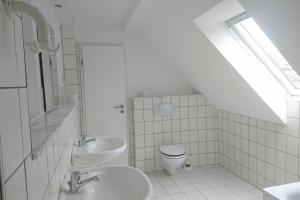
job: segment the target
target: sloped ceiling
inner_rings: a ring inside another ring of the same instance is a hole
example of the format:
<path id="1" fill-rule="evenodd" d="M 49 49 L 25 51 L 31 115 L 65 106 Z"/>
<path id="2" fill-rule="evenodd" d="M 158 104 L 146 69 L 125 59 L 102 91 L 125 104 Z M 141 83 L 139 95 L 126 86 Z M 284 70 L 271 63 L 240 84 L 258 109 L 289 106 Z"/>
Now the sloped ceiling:
<path id="1" fill-rule="evenodd" d="M 202 14 L 222 1 L 223 0 L 127 0 L 89 0 L 85 1 L 75 0 L 52 0 L 55 2 L 61 2 L 64 6 L 60 13 L 70 13 L 70 20 L 88 24 L 91 26 L 99 26 L 99 24 L 117 25 L 125 28 L 126 32 L 137 32 L 149 41 L 154 50 L 173 67 L 180 71 L 182 75 L 193 87 L 207 96 L 218 108 L 254 117 L 276 122 L 282 122 L 279 118 L 245 81 L 232 67 L 195 25 L 193 21 Z M 256 21 L 271 39 L 296 71 L 300 74 L 300 58 L 299 54 L 300 38 L 300 28 L 299 24 L 300 14 L 300 0 L 238 0 L 246 10 Z M 62 15 L 65 20 L 67 18 Z"/>
<path id="2" fill-rule="evenodd" d="M 127 27 L 128 30 L 133 29 L 140 31 L 146 36 L 160 55 L 164 57 L 177 68 L 188 81 L 198 90 L 204 93 L 218 108 L 258 118 L 276 122 L 282 122 L 279 118 L 245 81 L 232 67 L 227 61 L 206 38 L 193 23 L 194 20 L 206 11 L 221 2 L 221 0 L 190 0 L 186 1 L 178 0 L 169 0 L 159 1 L 153 0 L 150 4 L 148 0 L 143 0 L 138 6 Z M 285 1 L 271 0 L 240 0 L 240 2 L 266 32 L 298 72 L 300 72 L 300 58 L 296 52 L 299 51 L 299 45 L 300 25 L 296 26 L 297 19 L 300 19 L 299 13 L 299 7 L 300 1 L 292 0 Z M 146 7 L 151 8 L 152 12 L 149 12 Z M 283 27 L 288 30 L 284 31 L 280 28 Z M 143 12 L 139 10 L 147 10 L 147 12 Z M 297 34 L 291 33 L 297 30 Z"/>

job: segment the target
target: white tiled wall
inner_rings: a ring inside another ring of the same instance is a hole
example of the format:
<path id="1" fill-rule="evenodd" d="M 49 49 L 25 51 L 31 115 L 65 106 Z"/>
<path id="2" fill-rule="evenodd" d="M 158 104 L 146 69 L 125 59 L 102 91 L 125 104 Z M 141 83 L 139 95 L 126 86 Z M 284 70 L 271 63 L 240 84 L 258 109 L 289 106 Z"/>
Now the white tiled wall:
<path id="1" fill-rule="evenodd" d="M 176 144 L 180 144 L 184 145 L 191 156 L 192 165 L 201 165 L 214 164 L 218 161 L 216 122 L 215 108 L 208 101 L 203 95 L 190 95 L 188 96 L 174 96 L 152 97 L 133 97 L 128 101 L 132 104 L 129 107 L 133 114 L 129 114 L 132 125 L 131 136 L 131 152 L 135 154 L 131 158 L 135 160 L 135 166 L 140 169 L 147 172 L 161 169 L 159 158 L 159 148 L 161 145 Z M 162 117 L 157 113 L 155 113 L 155 108 L 161 104 L 171 104 L 169 103 L 176 105 L 176 113 L 171 117 Z"/>
<path id="2" fill-rule="evenodd" d="M 70 25 L 66 26 L 62 26 L 62 36 L 63 44 L 64 64 L 65 82 L 66 92 L 66 96 L 79 95 L 80 95 L 80 72 L 79 68 L 77 64 L 76 41 L 75 40 L 74 27 Z"/>
<path id="3" fill-rule="evenodd" d="M 1 115 L 0 116 L 1 138 L 2 155 L 3 163 L 3 176 L 6 181 L 9 177 L 16 169 L 24 159 L 23 151 L 22 130 L 22 123 L 20 119 L 21 115 L 20 106 L 19 90 L 23 89 L 2 89 L 0 92 L 0 100 L 1 98 L 0 111 Z"/>
<path id="4" fill-rule="evenodd" d="M 73 147 L 74 140 L 80 132 L 79 113 L 78 105 L 76 106 L 65 119 L 64 121 L 52 135 L 42 149 L 38 152 L 36 157 L 33 159 L 29 153 L 24 158 L 22 153 L 22 157 L 15 157 L 14 154 L 19 154 L 19 151 L 16 151 L 16 147 L 23 148 L 22 139 L 22 135 L 15 137 L 10 140 L 5 139 L 3 136 L 1 144 L 4 168 L 4 192 L 5 200 L 15 200 L 19 199 L 38 200 L 57 200 L 59 193 L 59 189 L 62 183 L 63 178 L 65 174 L 71 166 L 71 154 Z M 21 123 L 20 119 L 14 119 L 14 124 Z M 10 164 L 9 169 L 5 171 L 7 163 Z M 10 150 L 7 146 L 11 146 L 15 150 Z M 4 99 L 2 95 L 0 99 Z M 25 151 L 20 150 L 24 154 Z M 7 133 L 5 131 L 1 133 Z M 8 145 L 3 145 L 5 143 Z"/>
<path id="5" fill-rule="evenodd" d="M 0 33 L 2 36 L 0 39 L 1 44 L 0 49 L 1 54 L 0 55 L 0 87 L 24 87 L 26 84 L 24 61 L 23 41 L 22 32 L 22 25 L 21 20 L 19 16 L 15 15 L 10 20 L 7 16 L 5 12 L 4 4 L 0 4 L 0 17 L 2 21 L 0 25 Z"/>
<path id="6" fill-rule="evenodd" d="M 80 116 L 81 120 L 80 121 L 83 134 L 84 132 L 83 130 L 84 126 L 84 119 L 82 95 L 81 86 L 81 70 L 80 65 L 78 60 L 78 56 L 79 54 L 77 51 L 74 27 L 73 25 L 65 25 L 61 27 L 62 33 L 63 46 L 64 68 L 65 90 L 65 94 L 67 99 L 75 95 L 78 95 L 80 106 Z"/>
<path id="7" fill-rule="evenodd" d="M 7 18 L 2 4 L 0 4 L 0 14 L 3 20 L 8 20 L 1 24 L 7 27 L 1 27 L 0 32 L 4 37 L 6 45 L 4 49 L 0 47 L 1 51 L 0 58 L 0 78 L 1 76 L 0 85 L 0 153 L 1 157 L 0 162 L 0 167 L 1 183 L 3 183 L 3 189 L 2 194 L 5 200 L 56 200 L 59 194 L 59 188 L 62 183 L 63 178 L 71 163 L 71 152 L 73 148 L 73 140 L 80 132 L 79 107 L 75 106 L 58 128 L 57 130 L 53 130 L 53 133 L 46 143 L 33 160 L 31 154 L 31 146 L 28 105 L 24 59 L 24 52 L 21 19 L 16 15 L 13 20 Z M 74 62 L 70 61 L 70 68 Z M 61 68 L 64 66 L 56 66 Z M 67 59 L 72 60 L 72 58 Z"/>
<path id="8" fill-rule="evenodd" d="M 215 110 L 214 106 L 210 105 L 203 95 L 194 95 L 195 96 L 137 97 L 129 98 L 129 119 L 130 123 L 131 153 L 131 163 L 137 167 L 145 171 L 151 171 L 160 170 L 159 159 L 159 146 L 166 144 L 184 144 L 187 148 L 192 157 L 192 163 L 195 165 L 202 165 L 218 163 L 258 188 L 287 183 L 294 182 L 300 179 L 300 102 L 296 101 L 287 101 L 287 125 L 277 124 L 270 122 L 220 110 Z M 176 112 L 175 116 L 162 118 L 154 113 L 154 107 L 162 103 L 172 103 L 176 105 Z"/>
<path id="9" fill-rule="evenodd" d="M 252 184 L 259 188 L 286 183 L 294 182 L 298 180 L 300 175 L 299 164 L 300 161 L 299 156 L 299 136 L 300 138 L 299 127 L 300 120 L 299 111 L 299 102 L 295 101 L 288 101 L 287 125 L 277 124 L 241 115 L 219 110 L 217 115 L 218 121 L 219 153 L 219 160 L 220 164 Z"/>

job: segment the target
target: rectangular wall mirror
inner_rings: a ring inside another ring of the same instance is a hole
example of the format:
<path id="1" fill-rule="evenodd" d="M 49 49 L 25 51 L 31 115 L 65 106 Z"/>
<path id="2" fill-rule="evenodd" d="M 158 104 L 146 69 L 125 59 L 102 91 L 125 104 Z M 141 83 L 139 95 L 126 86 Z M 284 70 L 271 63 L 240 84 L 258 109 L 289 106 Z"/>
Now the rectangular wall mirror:
<path id="1" fill-rule="evenodd" d="M 39 55 L 39 61 L 41 73 L 41 79 L 44 103 L 44 111 L 46 112 L 50 112 L 54 110 L 58 107 L 59 103 L 58 81 L 57 61 L 56 54 L 50 54 L 43 52 L 42 51 Z M 49 26 L 51 42 L 53 46 L 56 44 L 55 39 L 55 33 L 53 29 Z"/>
<path id="2" fill-rule="evenodd" d="M 49 123 L 47 120 L 47 114 L 52 112 L 56 110 L 59 106 L 59 92 L 58 81 L 57 58 L 56 54 L 41 53 L 37 54 L 32 52 L 29 45 L 31 41 L 35 41 L 38 33 L 35 32 L 36 26 L 29 17 L 23 15 L 23 30 L 24 40 L 25 60 L 26 66 L 28 101 L 30 123 L 31 135 L 32 152 L 37 152 L 43 145 L 51 135 L 52 133 L 45 130 Z M 55 33 L 53 29 L 49 26 L 50 37 L 53 44 L 54 44 L 58 41 L 55 41 Z"/>

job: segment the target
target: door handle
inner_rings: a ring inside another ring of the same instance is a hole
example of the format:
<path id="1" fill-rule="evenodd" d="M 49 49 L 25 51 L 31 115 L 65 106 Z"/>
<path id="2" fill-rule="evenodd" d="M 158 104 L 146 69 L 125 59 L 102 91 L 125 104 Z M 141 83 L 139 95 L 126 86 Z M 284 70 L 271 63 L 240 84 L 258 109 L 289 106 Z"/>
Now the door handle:
<path id="1" fill-rule="evenodd" d="M 118 108 L 123 109 L 124 108 L 124 104 L 123 106 L 122 104 L 118 106 L 114 106 L 114 108 Z"/>
<path id="2" fill-rule="evenodd" d="M 114 106 L 115 109 L 118 109 L 116 108 L 120 109 L 120 113 L 123 114 L 124 114 L 125 110 L 124 112 L 124 105 L 122 104 L 118 106 Z"/>

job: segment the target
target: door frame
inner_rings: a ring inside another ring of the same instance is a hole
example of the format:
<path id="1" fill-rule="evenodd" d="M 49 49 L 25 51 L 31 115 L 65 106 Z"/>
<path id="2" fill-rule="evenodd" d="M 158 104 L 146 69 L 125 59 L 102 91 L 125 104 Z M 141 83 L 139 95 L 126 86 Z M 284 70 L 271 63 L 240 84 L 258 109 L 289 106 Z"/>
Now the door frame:
<path id="1" fill-rule="evenodd" d="M 88 46 L 118 46 L 123 48 L 124 54 L 124 67 L 125 75 L 124 73 L 125 83 L 125 98 L 126 118 L 127 138 L 127 142 L 128 154 L 130 150 L 128 145 L 130 141 L 129 140 L 129 115 L 127 103 L 128 95 L 128 88 L 127 69 L 126 50 L 126 46 L 124 43 L 120 42 L 79 42 L 76 44 L 77 54 L 77 62 L 79 67 L 80 73 L 79 79 L 80 83 L 80 93 L 79 95 L 81 99 L 80 102 L 81 111 L 82 111 L 81 119 L 82 125 L 81 123 L 82 129 L 81 134 L 86 136 L 88 135 L 87 131 L 86 110 L 86 98 L 85 91 L 84 70 L 83 49 L 83 47 Z"/>

